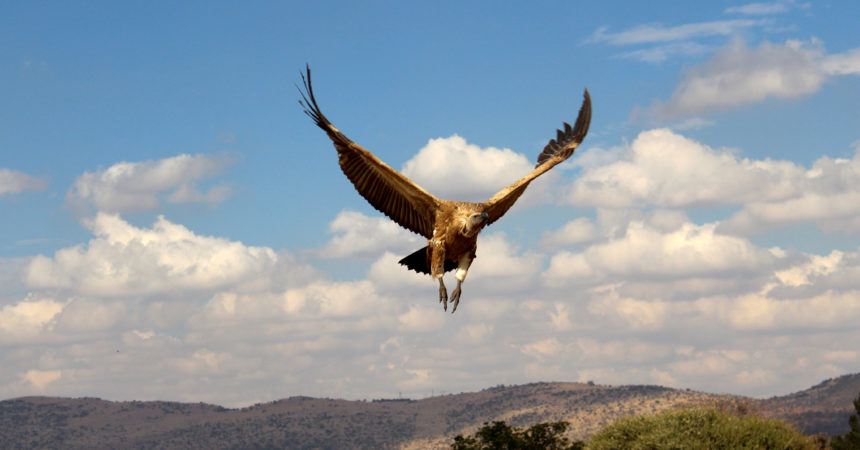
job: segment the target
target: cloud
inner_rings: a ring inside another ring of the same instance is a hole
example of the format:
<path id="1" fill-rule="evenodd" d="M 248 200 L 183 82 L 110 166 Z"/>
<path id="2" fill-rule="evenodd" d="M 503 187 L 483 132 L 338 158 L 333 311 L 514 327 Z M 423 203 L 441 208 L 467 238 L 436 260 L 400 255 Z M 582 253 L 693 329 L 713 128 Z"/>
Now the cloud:
<path id="1" fill-rule="evenodd" d="M 617 162 L 585 169 L 571 186 L 566 201 L 574 206 L 591 206 L 607 208 L 622 208 L 652 206 L 676 208 L 740 203 L 765 199 L 777 200 L 789 198 L 800 193 L 795 183 L 804 177 L 804 171 L 793 163 L 786 161 L 759 161 L 740 159 L 731 151 L 712 149 L 665 128 L 641 132 Z"/>
<path id="2" fill-rule="evenodd" d="M 797 4 L 793 1 L 782 1 L 778 2 L 762 3 L 756 2 L 734 7 L 727 8 L 724 12 L 727 13 L 733 13 L 745 15 L 772 15 L 785 13 L 790 11 L 795 8 L 806 9 L 810 8 L 810 3 Z"/>
<path id="3" fill-rule="evenodd" d="M 645 208 L 652 207 L 674 209 L 723 205 L 740 205 L 741 209 L 720 223 L 718 232 L 743 235 L 755 234 L 776 227 L 801 223 L 813 223 L 826 232 L 860 233 L 860 146 L 851 159 L 821 157 L 808 168 L 786 160 L 753 160 L 739 157 L 736 152 L 726 149 L 713 149 L 665 128 L 642 131 L 628 147 L 613 150 L 614 157 L 584 168 L 567 190 L 566 202 L 574 206 L 592 206 L 600 209 Z M 556 238 L 574 238 L 574 230 L 560 231 Z M 548 242 L 562 242 L 547 235 Z"/>
<path id="4" fill-rule="evenodd" d="M 71 282 L 30 284 L 31 294 L 0 308 L 0 347 L 18 346 L 28 351 L 0 351 L 0 395 L 4 398 L 34 393 L 128 399 L 128 383 L 137 386 L 134 399 L 168 398 L 239 406 L 296 395 L 356 398 L 390 397 L 400 391 L 408 397 L 486 388 L 488 379 L 512 383 L 571 378 L 607 383 L 673 382 L 681 387 L 753 394 L 785 393 L 858 366 L 860 356 L 853 347 L 832 342 L 856 342 L 860 335 L 850 324 L 860 319 L 854 300 L 860 291 L 860 251 L 796 257 L 715 232 L 714 224 L 696 225 L 678 211 L 661 210 L 638 214 L 603 211 L 590 223 L 596 237 L 576 252 L 552 250 L 547 254 L 521 250 L 501 232 L 481 236 L 478 257 L 464 287 L 464 296 L 456 316 L 440 311 L 435 282 L 396 265 L 397 254 L 383 253 L 363 279 L 332 281 L 281 253 L 274 263 L 268 249 L 258 250 L 255 267 L 252 247 L 217 237 L 204 237 L 161 218 L 150 228 L 138 228 L 104 212 L 93 220 L 93 239 L 46 259 Z M 97 263 L 109 266 L 123 258 L 127 271 L 144 270 L 159 253 L 165 270 L 141 288 L 122 277 L 106 288 Z M 231 261 L 229 273 L 210 267 L 212 278 L 197 276 L 204 268 L 220 259 Z M 589 278 L 579 278 L 565 259 L 579 259 Z M 175 261 L 178 252 L 195 260 L 189 267 Z M 122 258 L 102 251 L 111 245 Z M 58 256 L 73 249 L 73 256 Z"/>
<path id="5" fill-rule="evenodd" d="M 476 145 L 467 143 L 462 137 L 454 135 L 447 138 L 432 139 L 411 159 L 403 165 L 401 172 L 435 196 L 440 198 L 461 201 L 485 201 L 498 191 L 524 176 L 534 168 L 534 164 L 526 157 L 509 149 L 500 149 L 493 147 L 482 148 Z M 543 187 L 549 180 L 556 177 L 551 171 L 533 183 L 518 203 L 531 203 L 538 199 L 545 200 L 549 195 Z"/>
<path id="6" fill-rule="evenodd" d="M 665 280 L 697 278 L 741 278 L 754 276 L 773 270 L 781 256 L 759 248 L 744 239 L 715 233 L 716 224 L 697 225 L 687 222 L 675 231 L 666 232 L 656 229 L 640 221 L 631 221 L 622 237 L 593 245 L 580 252 L 560 251 L 552 256 L 549 267 L 543 276 L 549 285 L 597 285 L 619 279 L 631 281 L 642 280 Z"/>
<path id="7" fill-rule="evenodd" d="M 585 41 L 588 43 L 599 43 L 603 42 L 615 45 L 622 45 L 645 44 L 661 42 L 672 42 L 688 40 L 694 38 L 716 36 L 732 36 L 745 29 L 762 26 L 771 23 L 765 19 L 735 19 L 727 20 L 703 22 L 680 25 L 672 27 L 666 27 L 660 24 L 650 25 L 639 25 L 630 29 L 614 33 L 607 33 L 608 27 L 600 27 Z"/>
<path id="8" fill-rule="evenodd" d="M 24 173 L 4 168 L 0 168 L 0 196 L 8 194 L 15 194 L 26 191 L 37 191 L 45 189 L 46 183 L 40 179 Z"/>
<path id="9" fill-rule="evenodd" d="M 791 196 L 750 199 L 741 210 L 733 214 L 719 226 L 722 232 L 746 235 L 760 233 L 770 228 L 806 222 L 814 223 L 823 230 L 830 232 L 855 233 L 860 232 L 860 176 L 860 146 L 852 159 L 831 158 L 824 156 L 815 161 L 810 169 L 795 169 L 799 173 L 786 180 L 797 186 Z"/>
<path id="10" fill-rule="evenodd" d="M 819 41 L 815 40 L 808 42 L 790 40 L 781 45 L 765 41 L 757 48 L 749 48 L 743 40 L 738 38 L 718 51 L 711 59 L 700 65 L 689 69 L 667 103 L 657 103 L 650 108 L 649 113 L 661 119 L 668 119 L 722 111 L 760 102 L 771 98 L 792 99 L 817 92 L 831 76 L 860 73 L 860 52 L 856 49 L 843 54 L 827 55 Z"/>
<path id="11" fill-rule="evenodd" d="M 27 298 L 12 305 L 7 305 L 0 308 L 0 334 L 5 342 L 24 342 L 39 335 L 64 308 L 64 303 L 48 299 Z"/>
<path id="12" fill-rule="evenodd" d="M 688 56 L 693 56 L 703 54 L 710 51 L 712 47 L 693 42 L 680 42 L 651 47 L 622 53 L 617 57 L 638 60 L 654 64 L 661 63 L 673 56 L 679 55 Z"/>
<path id="13" fill-rule="evenodd" d="M 375 258 L 387 251 L 401 253 L 413 251 L 426 244 L 426 240 L 404 229 L 386 217 L 369 217 L 361 213 L 347 210 L 340 212 L 337 216 L 329 225 L 329 232 L 336 234 L 331 240 L 316 252 L 321 258 Z"/>
<path id="14" fill-rule="evenodd" d="M 195 182 L 216 175 L 233 161 L 223 156 L 192 155 L 184 154 L 177 156 L 154 161 L 132 162 L 122 162 L 105 169 L 94 172 L 86 172 L 77 178 L 66 195 L 66 205 L 80 213 L 87 211 L 89 207 L 106 212 L 123 212 L 152 210 L 157 208 L 161 201 L 159 194 L 170 191 L 166 201 L 176 203 L 202 202 L 213 205 L 225 200 L 231 191 L 225 186 L 216 186 L 204 193 L 195 186 Z"/>
<path id="15" fill-rule="evenodd" d="M 576 207 L 596 207 L 595 214 L 572 220 L 542 235 L 540 250 L 516 245 L 519 240 L 491 230 L 481 236 L 457 315 L 442 312 L 435 281 L 399 266 L 395 261 L 424 244 L 386 219 L 343 210 L 329 225 L 334 236 L 320 251 L 333 258 L 367 258 L 367 274 L 336 280 L 288 254 L 215 236 L 205 236 L 162 217 L 149 226 L 135 226 L 117 215 L 101 212 L 85 222 L 93 237 L 56 253 L 0 265 L 0 279 L 16 281 L 25 291 L 0 298 L 0 399 L 31 394 L 129 398 L 145 399 L 166 398 L 239 406 L 296 395 L 348 398 L 413 397 L 486 388 L 489 384 L 578 379 L 607 383 L 671 383 L 679 387 L 756 395 L 783 394 L 860 367 L 860 353 L 849 344 L 860 340 L 860 331 L 850 325 L 860 320 L 860 251 L 836 251 L 822 255 L 763 248 L 743 237 L 720 231 L 725 221 L 694 223 L 683 210 L 692 206 L 739 205 L 742 211 L 758 202 L 778 204 L 809 194 L 836 197 L 857 187 L 855 160 L 821 158 L 808 168 L 788 161 L 743 159 L 731 150 L 711 148 L 667 129 L 644 131 L 630 144 L 611 148 L 579 164 L 582 177 L 571 185 L 566 200 Z"/>
<path id="16" fill-rule="evenodd" d="M 95 236 L 89 243 L 58 250 L 53 257 L 35 256 L 26 269 L 26 281 L 33 288 L 57 288 L 85 294 L 108 296 L 175 294 L 186 291 L 198 291 L 251 282 L 258 276 L 272 270 L 278 259 L 274 251 L 264 247 L 251 247 L 222 238 L 200 236 L 181 225 L 175 224 L 160 216 L 150 229 L 135 227 L 116 215 L 98 213 L 94 219 L 87 221 L 87 225 Z"/>
<path id="17" fill-rule="evenodd" d="M 586 243 L 593 241 L 598 237 L 597 228 L 591 220 L 587 218 L 579 218 L 565 224 L 562 228 L 554 231 L 544 232 L 538 245 L 544 249 L 550 249 L 579 244 Z"/>
<path id="18" fill-rule="evenodd" d="M 23 380 L 30 384 L 34 388 L 39 391 L 43 390 L 49 384 L 61 378 L 62 372 L 58 370 L 49 370 L 45 371 L 37 370 L 29 370 L 22 376 Z"/>

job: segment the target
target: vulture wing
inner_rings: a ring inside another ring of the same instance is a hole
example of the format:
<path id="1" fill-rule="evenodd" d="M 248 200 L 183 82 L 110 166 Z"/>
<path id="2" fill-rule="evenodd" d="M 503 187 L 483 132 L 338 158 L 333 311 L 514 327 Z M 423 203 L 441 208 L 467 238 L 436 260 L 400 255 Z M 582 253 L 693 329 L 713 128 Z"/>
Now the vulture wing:
<path id="1" fill-rule="evenodd" d="M 309 66 L 302 76 L 305 89 L 301 94 L 304 101 L 300 101 L 306 114 L 311 117 L 320 128 L 325 131 L 337 150 L 341 169 L 357 190 L 372 206 L 405 228 L 428 238 L 432 237 L 436 211 L 441 201 L 398 172 L 387 165 L 367 150 L 353 142 L 331 124 L 318 107 L 312 88 Z"/>
<path id="2" fill-rule="evenodd" d="M 572 155 L 574 151 L 586 136 L 590 123 L 592 109 L 590 96 L 587 89 L 584 92 L 584 99 L 574 126 L 564 123 L 564 130 L 557 130 L 557 138 L 550 140 L 538 157 L 536 167 L 527 175 L 497 193 L 485 203 L 485 212 L 489 215 L 488 224 L 493 223 L 504 215 L 513 205 L 526 189 L 530 182 L 556 165 L 564 161 Z"/>

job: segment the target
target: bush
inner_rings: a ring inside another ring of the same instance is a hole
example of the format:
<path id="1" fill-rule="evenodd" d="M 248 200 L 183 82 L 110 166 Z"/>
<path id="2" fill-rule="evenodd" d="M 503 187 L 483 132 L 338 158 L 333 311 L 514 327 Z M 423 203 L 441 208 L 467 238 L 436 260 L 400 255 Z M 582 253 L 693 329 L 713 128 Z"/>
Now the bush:
<path id="1" fill-rule="evenodd" d="M 860 396 L 853 402 L 856 412 L 849 417 L 849 424 L 850 428 L 849 432 L 844 435 L 838 436 L 834 436 L 831 442 L 831 446 L 833 450 L 848 450 L 860 448 Z"/>
<path id="2" fill-rule="evenodd" d="M 503 421 L 494 421 L 491 425 L 485 422 L 483 427 L 476 432 L 474 436 L 464 437 L 460 435 L 456 436 L 454 442 L 451 446 L 451 450 L 475 450 L 496 449 L 519 450 L 577 450 L 582 448 L 582 442 L 578 441 L 573 443 L 563 436 L 569 425 L 567 422 L 539 423 L 525 430 L 509 426 Z"/>
<path id="3" fill-rule="evenodd" d="M 629 417 L 621 419 L 605 427 L 591 438 L 584 448 L 591 449 L 709 449 L 715 448 L 732 449 L 818 449 L 812 440 L 782 421 L 766 419 L 751 415 L 734 415 L 721 412 L 715 409 L 698 407 L 666 411 L 657 415 Z"/>

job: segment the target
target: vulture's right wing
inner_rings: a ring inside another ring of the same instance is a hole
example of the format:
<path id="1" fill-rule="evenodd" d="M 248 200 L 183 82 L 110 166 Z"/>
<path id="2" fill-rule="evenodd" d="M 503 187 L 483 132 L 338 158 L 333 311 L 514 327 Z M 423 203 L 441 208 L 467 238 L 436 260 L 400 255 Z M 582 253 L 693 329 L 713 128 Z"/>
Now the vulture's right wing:
<path id="1" fill-rule="evenodd" d="M 401 174 L 384 163 L 367 150 L 353 142 L 331 124 L 318 107 L 312 88 L 310 70 L 308 66 L 306 74 L 302 75 L 305 91 L 301 93 L 304 101 L 300 101 L 307 115 L 311 117 L 318 126 L 326 132 L 337 150 L 341 169 L 357 190 L 372 206 L 400 225 L 429 239 L 432 237 L 436 211 L 441 201 Z"/>
<path id="2" fill-rule="evenodd" d="M 583 95 L 583 101 L 576 121 L 573 127 L 564 122 L 564 131 L 557 130 L 557 139 L 551 139 L 544 149 L 538 156 L 536 167 L 524 177 L 498 192 L 489 200 L 485 204 L 485 212 L 489 214 L 488 224 L 491 224 L 503 216 L 513 205 L 526 189 L 531 181 L 549 170 L 553 167 L 569 158 L 585 137 L 589 129 L 592 111 L 590 96 L 586 88 Z"/>

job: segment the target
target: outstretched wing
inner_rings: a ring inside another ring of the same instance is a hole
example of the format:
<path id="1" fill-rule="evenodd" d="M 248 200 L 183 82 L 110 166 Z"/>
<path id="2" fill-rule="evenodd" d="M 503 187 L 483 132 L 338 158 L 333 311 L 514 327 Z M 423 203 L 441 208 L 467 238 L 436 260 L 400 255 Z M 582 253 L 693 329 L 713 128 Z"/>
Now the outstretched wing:
<path id="1" fill-rule="evenodd" d="M 302 74 L 305 91 L 300 91 L 303 99 L 299 103 L 304 107 L 304 111 L 320 128 L 325 131 L 337 150 L 341 169 L 362 196 L 375 208 L 403 227 L 428 238 L 432 237 L 436 210 L 441 201 L 377 158 L 372 153 L 353 142 L 332 125 L 323 114 L 318 106 L 312 89 L 310 69 L 306 66 L 306 75 Z"/>
<path id="2" fill-rule="evenodd" d="M 494 195 L 491 199 L 486 202 L 484 211 L 489 215 L 488 225 L 502 217 L 513 205 L 526 189 L 530 182 L 556 165 L 564 161 L 572 155 L 574 151 L 586 136 L 590 124 L 591 114 L 591 100 L 587 88 L 584 92 L 584 99 L 574 126 L 564 123 L 564 131 L 558 129 L 556 139 L 551 139 L 539 155 L 536 167 L 527 175 Z"/>

